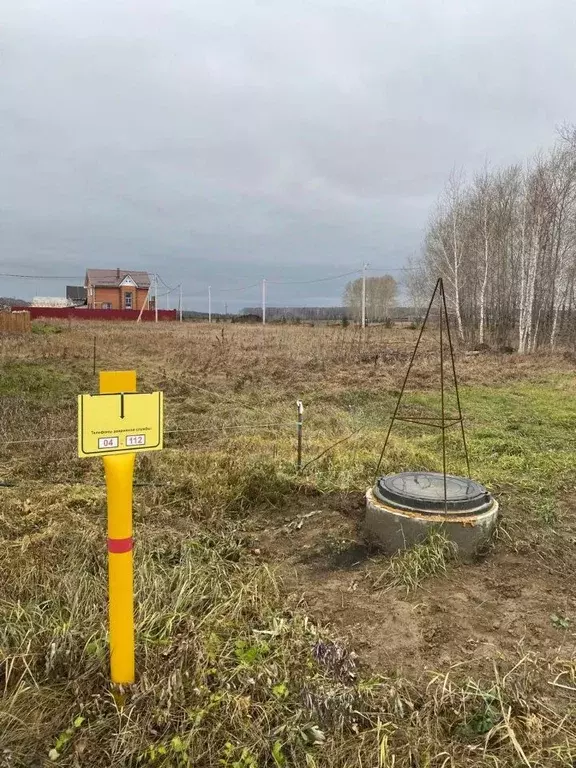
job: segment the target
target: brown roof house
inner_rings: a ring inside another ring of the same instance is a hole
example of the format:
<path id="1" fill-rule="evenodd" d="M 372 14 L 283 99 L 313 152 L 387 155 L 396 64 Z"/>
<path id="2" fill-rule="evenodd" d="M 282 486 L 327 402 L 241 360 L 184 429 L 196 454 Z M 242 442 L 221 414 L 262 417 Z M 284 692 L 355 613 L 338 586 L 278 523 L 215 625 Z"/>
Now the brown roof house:
<path id="1" fill-rule="evenodd" d="M 153 298 L 149 296 L 150 278 L 147 272 L 118 269 L 88 269 L 86 273 L 85 285 L 87 297 L 87 308 L 93 309 L 133 310 L 139 312 L 142 308 L 149 309 L 155 308 Z"/>

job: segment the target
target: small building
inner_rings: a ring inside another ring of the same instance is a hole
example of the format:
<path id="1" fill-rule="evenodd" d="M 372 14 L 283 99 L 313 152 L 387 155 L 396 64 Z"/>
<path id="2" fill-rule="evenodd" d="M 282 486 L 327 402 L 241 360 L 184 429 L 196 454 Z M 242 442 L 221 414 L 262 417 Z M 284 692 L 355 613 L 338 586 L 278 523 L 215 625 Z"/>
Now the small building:
<path id="1" fill-rule="evenodd" d="M 141 271 L 131 271 L 118 268 L 116 269 L 88 269 L 86 273 L 85 285 L 88 309 L 132 310 L 139 311 L 143 308 L 148 309 L 154 309 L 154 300 L 149 296 L 150 288 L 150 278 L 147 272 Z"/>
<path id="2" fill-rule="evenodd" d="M 83 286 L 66 286 L 66 298 L 71 302 L 73 306 L 85 306 L 87 302 L 87 289 Z"/>
<path id="3" fill-rule="evenodd" d="M 31 305 L 32 307 L 51 308 L 63 308 L 72 306 L 72 303 L 68 299 L 61 297 L 39 297 L 37 296 L 32 298 Z"/>

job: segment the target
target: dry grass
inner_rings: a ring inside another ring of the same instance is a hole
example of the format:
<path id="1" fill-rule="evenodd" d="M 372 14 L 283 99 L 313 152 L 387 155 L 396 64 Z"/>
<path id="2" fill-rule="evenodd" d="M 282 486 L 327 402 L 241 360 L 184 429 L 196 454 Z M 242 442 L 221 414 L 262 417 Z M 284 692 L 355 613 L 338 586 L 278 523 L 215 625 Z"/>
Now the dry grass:
<path id="1" fill-rule="evenodd" d="M 476 674 L 458 658 L 412 679 L 399 679 L 389 670 L 368 670 L 334 628 L 320 625 L 311 607 L 288 595 L 276 573 L 256 552 L 249 532 L 252 514 L 266 515 L 298 500 L 335 491 L 362 492 L 373 476 L 383 428 L 408 358 L 415 332 L 372 328 L 365 342 L 357 330 L 325 327 L 147 326 L 112 324 L 40 326 L 25 341 L 0 336 L 0 478 L 4 483 L 0 513 L 0 730 L 3 734 L 0 766 L 224 766 L 246 768 L 270 766 L 416 768 L 491 766 L 572 767 L 576 758 L 576 666 L 571 656 L 544 659 L 531 652 L 495 660 L 490 673 Z M 565 356 L 529 359 L 486 355 L 460 359 L 465 398 L 471 417 L 471 446 L 482 476 L 508 499 L 507 537 L 530 516 L 544 556 L 559 516 L 556 500 L 566 489 L 574 459 L 571 361 Z M 100 368 L 138 368 L 141 389 L 163 388 L 166 398 L 166 450 L 139 458 L 135 503 L 138 657 L 138 682 L 120 702 L 107 682 L 105 520 L 105 496 L 99 463 L 74 458 L 74 441 L 14 442 L 75 434 L 75 394 L 96 389 L 91 356 L 95 335 Z M 416 590 L 432 575 L 450 567 L 448 549 L 437 540 L 392 561 L 385 579 Z M 392 442 L 386 468 L 438 467 L 438 436 L 417 434 L 405 427 Z M 295 470 L 295 399 L 305 400 L 305 455 L 309 459 L 358 429 L 358 435 L 329 451 L 300 475 Z M 411 387 L 414 406 L 432 405 L 437 371 L 431 340 Z M 569 553 L 554 546 L 555 563 L 570 562 Z M 534 507 L 528 502 L 535 486 L 546 489 Z M 462 460 L 454 444 L 455 469 Z"/>

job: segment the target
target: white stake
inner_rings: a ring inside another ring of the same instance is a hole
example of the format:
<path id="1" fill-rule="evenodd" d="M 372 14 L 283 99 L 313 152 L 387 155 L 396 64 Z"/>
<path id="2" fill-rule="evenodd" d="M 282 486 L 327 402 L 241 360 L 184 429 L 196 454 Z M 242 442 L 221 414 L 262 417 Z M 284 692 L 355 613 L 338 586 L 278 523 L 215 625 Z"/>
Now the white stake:
<path id="1" fill-rule="evenodd" d="M 183 316 L 182 295 L 182 285 L 180 285 L 179 288 L 179 321 L 182 322 L 183 320 Z"/>
<path id="2" fill-rule="evenodd" d="M 264 326 L 266 323 L 266 279 L 262 279 L 262 322 Z"/>
<path id="3" fill-rule="evenodd" d="M 366 271 L 369 265 L 368 263 L 363 264 L 362 285 L 362 293 L 361 316 L 361 325 L 364 329 L 366 325 Z"/>
<path id="4" fill-rule="evenodd" d="M 211 290 L 211 286 L 208 286 L 208 322 L 211 323 L 212 321 L 212 309 Z"/>
<path id="5" fill-rule="evenodd" d="M 298 416 L 297 427 L 297 468 L 299 472 L 302 468 L 302 438 L 303 416 L 304 409 L 302 400 L 297 400 L 297 412 Z"/>
<path id="6" fill-rule="evenodd" d="M 157 324 L 158 320 L 158 279 L 156 273 L 154 276 L 154 295 L 155 317 L 155 321 Z"/>

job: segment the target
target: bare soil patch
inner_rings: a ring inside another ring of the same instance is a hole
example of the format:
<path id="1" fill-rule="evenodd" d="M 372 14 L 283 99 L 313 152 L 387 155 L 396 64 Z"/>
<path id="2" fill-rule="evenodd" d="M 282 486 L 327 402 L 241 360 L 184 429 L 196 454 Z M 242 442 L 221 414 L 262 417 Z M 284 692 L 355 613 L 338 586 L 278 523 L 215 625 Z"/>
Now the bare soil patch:
<path id="1" fill-rule="evenodd" d="M 576 615 L 576 576 L 572 569 L 550 567 L 533 542 L 510 542 L 501 535 L 490 555 L 475 563 L 453 563 L 445 577 L 432 577 L 410 595 L 402 588 L 374 588 L 374 583 L 387 566 L 387 558 L 367 548 L 362 537 L 363 500 L 360 494 L 339 494 L 307 500 L 289 511 L 275 510 L 260 518 L 252 531 L 260 556 L 278 570 L 289 594 L 303 601 L 314 616 L 335 626 L 341 634 L 347 636 L 365 664 L 378 673 L 418 676 L 425 670 L 441 670 L 456 662 L 469 674 L 491 673 L 494 661 L 508 661 L 533 652 L 543 659 L 572 658 L 576 653 L 576 637 L 572 623 L 564 628 L 562 618 Z M 576 550 L 570 537 L 564 543 L 565 548 Z"/>

